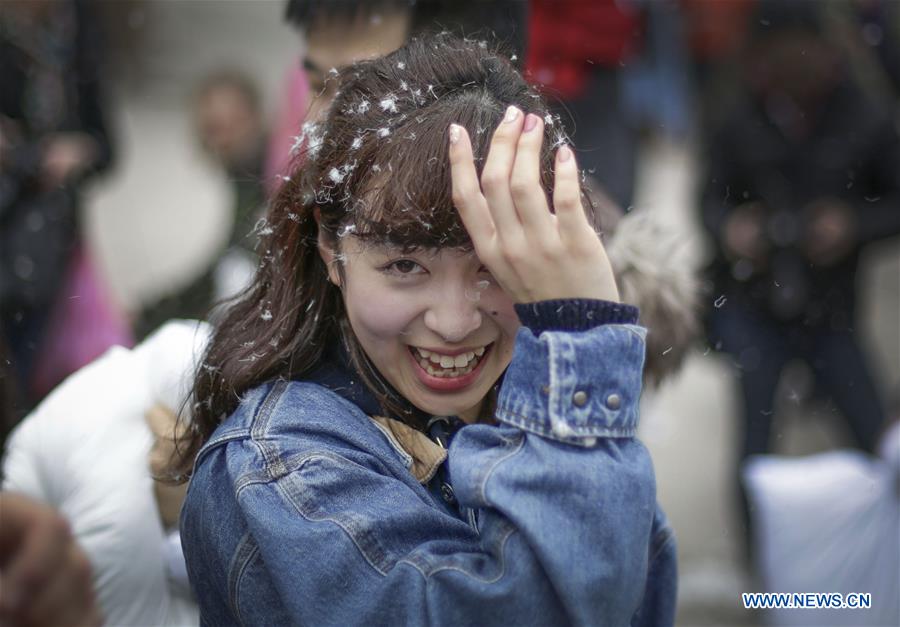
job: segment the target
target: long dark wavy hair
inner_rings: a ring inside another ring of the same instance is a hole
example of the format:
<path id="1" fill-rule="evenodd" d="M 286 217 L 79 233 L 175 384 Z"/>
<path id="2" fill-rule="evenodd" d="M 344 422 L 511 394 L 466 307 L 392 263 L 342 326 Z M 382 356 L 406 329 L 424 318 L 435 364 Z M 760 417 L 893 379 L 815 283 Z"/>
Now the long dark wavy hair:
<path id="1" fill-rule="evenodd" d="M 450 123 L 462 124 L 470 134 L 479 171 L 488 151 L 491 136 L 510 103 L 546 119 L 542 166 L 543 185 L 550 197 L 554 148 L 566 140 L 559 122 L 550 115 L 542 97 L 523 78 L 509 61 L 483 43 L 439 35 L 415 40 L 386 57 L 361 62 L 334 74 L 340 88 L 322 124 L 304 124 L 291 174 L 272 201 L 267 218 L 258 225 L 260 263 L 251 286 L 230 304 L 215 328 L 195 378 L 192 395 L 192 418 L 173 465 L 173 480 L 187 480 L 196 453 L 224 418 L 233 412 L 245 392 L 271 379 L 298 380 L 318 366 L 327 347 L 342 341 L 354 367 L 387 414 L 421 430 L 423 417 L 383 379 L 361 348 L 348 324 L 340 288 L 331 283 L 317 247 L 318 232 L 339 251 L 341 237 L 351 234 L 364 240 L 394 245 L 406 250 L 446 248 L 472 249 L 471 241 L 452 203 L 447 134 Z"/>

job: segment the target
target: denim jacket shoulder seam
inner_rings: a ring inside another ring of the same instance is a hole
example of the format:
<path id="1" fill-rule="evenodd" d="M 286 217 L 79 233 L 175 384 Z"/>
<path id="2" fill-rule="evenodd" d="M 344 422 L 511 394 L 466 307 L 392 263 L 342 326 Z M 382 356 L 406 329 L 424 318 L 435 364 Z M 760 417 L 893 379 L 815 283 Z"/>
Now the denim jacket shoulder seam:
<path id="1" fill-rule="evenodd" d="M 195 461 L 195 464 L 202 458 L 209 454 L 214 449 L 224 444 L 235 441 L 250 438 L 249 433 L 244 430 L 237 430 L 233 432 L 225 434 L 213 440 L 213 439 L 207 441 L 197 454 Z"/>
<path id="2" fill-rule="evenodd" d="M 266 432 L 275 407 L 287 389 L 289 381 L 279 380 L 272 387 L 264 398 L 252 419 L 249 427 L 250 439 L 260 451 L 267 474 L 273 477 L 283 476 L 283 463 L 276 447 L 272 446 L 265 438 Z"/>
<path id="3" fill-rule="evenodd" d="M 266 394 L 259 408 L 255 409 L 249 426 L 233 427 L 228 429 L 223 433 L 211 437 L 201 448 L 197 455 L 197 460 L 206 455 L 208 451 L 221 445 L 233 441 L 243 439 L 254 439 L 253 434 L 253 426 L 261 412 L 271 413 L 271 407 L 266 407 L 269 404 L 273 405 L 283 393 L 286 386 L 287 381 L 277 381 Z M 277 390 L 278 396 L 273 399 L 273 395 Z"/>
<path id="4" fill-rule="evenodd" d="M 282 474 L 274 475 L 266 468 L 252 470 L 241 474 L 233 484 L 236 497 L 240 494 L 246 487 L 277 482 L 286 476 L 300 469 L 305 462 L 317 457 L 325 457 L 331 459 L 342 459 L 329 451 L 317 449 L 294 453 L 279 463 L 284 470 Z"/>

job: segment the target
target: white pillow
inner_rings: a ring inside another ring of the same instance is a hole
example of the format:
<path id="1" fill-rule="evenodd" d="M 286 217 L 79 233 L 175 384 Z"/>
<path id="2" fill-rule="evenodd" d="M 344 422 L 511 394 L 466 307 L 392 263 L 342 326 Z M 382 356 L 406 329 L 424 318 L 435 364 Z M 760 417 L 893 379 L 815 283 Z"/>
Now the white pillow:
<path id="1" fill-rule="evenodd" d="M 161 402 L 177 410 L 188 390 L 195 362 L 201 356 L 210 332 L 207 324 L 197 322 L 177 321 L 168 323 L 132 351 L 117 346 L 66 380 L 12 432 L 3 465 L 5 490 L 19 491 L 54 507 L 69 520 L 73 533 L 91 560 L 98 599 L 109 625 L 196 625 L 199 621 L 196 607 L 170 579 L 166 535 L 161 524 L 147 462 L 153 437 L 143 415 L 154 403 Z"/>

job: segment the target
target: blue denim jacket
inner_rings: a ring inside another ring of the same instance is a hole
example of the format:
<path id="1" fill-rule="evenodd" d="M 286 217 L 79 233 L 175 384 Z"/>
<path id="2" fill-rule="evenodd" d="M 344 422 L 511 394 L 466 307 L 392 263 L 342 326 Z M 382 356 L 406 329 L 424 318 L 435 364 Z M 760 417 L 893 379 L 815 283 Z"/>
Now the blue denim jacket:
<path id="1" fill-rule="evenodd" d="M 204 625 L 461 625 L 670 625 L 674 623 L 676 572 L 674 537 L 655 501 L 655 480 L 649 453 L 635 437 L 644 348 L 644 328 L 629 324 L 608 324 L 580 332 L 546 331 L 536 337 L 527 327 L 519 330 L 512 360 L 499 391 L 495 425 L 471 424 L 458 430 L 446 452 L 420 433 L 386 418 L 373 418 L 345 396 L 312 382 L 272 382 L 247 393 L 235 413 L 223 422 L 198 455 L 182 514 L 181 531 L 187 566 Z"/>

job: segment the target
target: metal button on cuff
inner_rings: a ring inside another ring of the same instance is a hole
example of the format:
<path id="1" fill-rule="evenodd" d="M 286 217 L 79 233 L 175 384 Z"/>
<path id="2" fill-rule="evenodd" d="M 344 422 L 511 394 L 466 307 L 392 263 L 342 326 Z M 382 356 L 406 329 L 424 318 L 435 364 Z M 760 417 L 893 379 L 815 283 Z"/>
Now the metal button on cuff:
<path id="1" fill-rule="evenodd" d="M 608 409 L 612 410 L 616 410 L 620 408 L 621 404 L 621 399 L 619 395 L 614 393 L 609 395 L 606 399 L 606 405 Z"/>
<path id="2" fill-rule="evenodd" d="M 587 403 L 588 397 L 587 393 L 583 391 L 578 391 L 573 394 L 573 401 L 576 406 L 583 407 Z"/>

